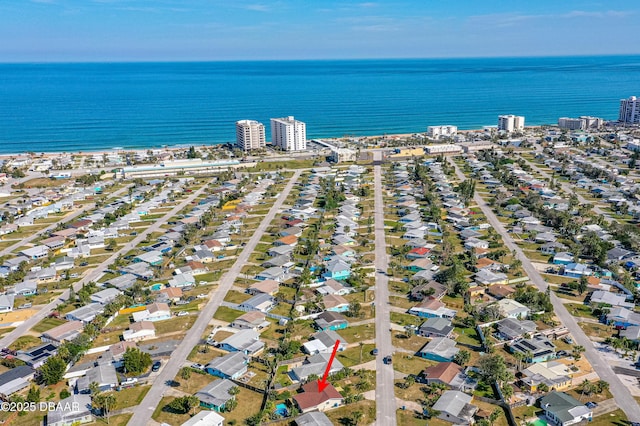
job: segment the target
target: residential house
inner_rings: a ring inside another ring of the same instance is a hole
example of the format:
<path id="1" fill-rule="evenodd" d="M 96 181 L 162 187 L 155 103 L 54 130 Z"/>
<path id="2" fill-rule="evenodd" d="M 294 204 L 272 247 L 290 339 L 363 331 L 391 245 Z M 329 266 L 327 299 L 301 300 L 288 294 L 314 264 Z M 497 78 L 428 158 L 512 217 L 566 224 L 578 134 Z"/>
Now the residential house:
<path id="1" fill-rule="evenodd" d="M 247 290 L 247 292 L 253 295 L 261 294 L 265 294 L 273 296 L 279 291 L 279 283 L 274 280 L 265 280 L 252 284 Z"/>
<path id="2" fill-rule="evenodd" d="M 90 396 L 82 394 L 74 394 L 57 402 L 54 410 L 47 412 L 46 424 L 49 426 L 73 426 L 88 423 L 92 423 L 94 420 L 92 412 L 93 409 Z"/>
<path id="3" fill-rule="evenodd" d="M 57 346 L 66 341 L 70 341 L 72 340 L 82 333 L 84 327 L 84 323 L 80 321 L 69 321 L 44 332 L 41 336 L 41 340 L 45 343 L 51 343 Z"/>
<path id="4" fill-rule="evenodd" d="M 421 317 L 427 318 L 431 317 L 454 318 L 456 314 L 456 311 L 451 309 L 446 308 L 444 303 L 432 296 L 429 296 L 428 298 L 419 304 L 409 309 L 408 313 L 414 315 Z"/>
<path id="5" fill-rule="evenodd" d="M 65 316 L 65 318 L 70 321 L 80 321 L 86 324 L 90 323 L 96 316 L 104 312 L 104 305 L 97 303 L 88 303 L 90 304 L 81 307 L 69 312 Z"/>
<path id="6" fill-rule="evenodd" d="M 585 421 L 592 421 L 593 412 L 582 403 L 566 393 L 558 391 L 549 393 L 540 399 L 540 407 L 544 410 L 546 418 L 553 424 L 559 426 L 567 426 Z"/>
<path id="7" fill-rule="evenodd" d="M 223 426 L 225 422 L 225 418 L 216 412 L 212 411 L 203 410 L 196 414 L 185 422 L 180 425 L 183 426 Z"/>
<path id="8" fill-rule="evenodd" d="M 14 286 L 13 290 L 8 291 L 18 296 L 29 296 L 37 294 L 37 289 L 38 283 L 34 280 L 26 280 L 19 283 Z"/>
<path id="9" fill-rule="evenodd" d="M 566 250 L 567 246 L 561 243 L 557 242 L 551 242 L 543 244 L 539 247 L 539 249 L 542 254 L 552 255 L 559 251 Z"/>
<path id="10" fill-rule="evenodd" d="M 68 256 L 61 256 L 63 257 L 56 258 L 52 264 L 56 271 L 60 271 L 72 269 L 74 266 L 74 259 Z"/>
<path id="11" fill-rule="evenodd" d="M 235 380 L 247 373 L 248 356 L 241 352 L 232 352 L 223 356 L 215 358 L 209 363 L 206 365 L 205 370 L 208 374 L 225 379 L 230 379 Z"/>
<path id="12" fill-rule="evenodd" d="M 640 314 L 639 314 L 624 307 L 616 306 L 617 307 L 612 307 L 606 315 L 606 320 L 607 324 L 612 325 L 618 330 L 625 329 L 631 326 L 640 326 Z"/>
<path id="13" fill-rule="evenodd" d="M 173 276 L 168 283 L 170 287 L 179 288 L 190 287 L 195 286 L 196 280 L 194 276 L 190 274 L 181 274 Z"/>
<path id="14" fill-rule="evenodd" d="M 339 295 L 333 294 L 328 294 L 323 297 L 323 303 L 327 311 L 340 312 L 344 312 L 348 311 L 350 303 L 343 297 Z"/>
<path id="15" fill-rule="evenodd" d="M 442 384 L 454 390 L 469 391 L 474 389 L 477 383 L 472 379 L 467 376 L 464 372 L 464 368 L 453 362 L 440 362 L 432 366 L 426 368 L 419 374 L 418 381 L 429 385 L 434 383 L 438 384 Z"/>
<path id="16" fill-rule="evenodd" d="M 492 285 L 487 288 L 486 292 L 498 300 L 511 297 L 516 291 L 514 288 L 508 285 L 496 284 L 498 285 Z"/>
<path id="17" fill-rule="evenodd" d="M 332 355 L 328 353 L 320 353 L 308 357 L 300 366 L 292 368 L 289 374 L 292 380 L 302 382 L 306 381 L 309 376 L 316 375 L 322 377 Z M 329 371 L 329 374 L 333 374 L 341 371 L 344 367 L 340 361 L 334 358 L 333 362 Z"/>
<path id="18" fill-rule="evenodd" d="M 261 352 L 264 347 L 264 342 L 260 341 L 259 333 L 253 329 L 244 329 L 224 339 L 219 345 L 220 349 L 230 352 L 242 352 L 248 355 L 255 355 Z"/>
<path id="19" fill-rule="evenodd" d="M 449 390 L 444 392 L 432 407 L 433 410 L 439 412 L 438 418 L 457 425 L 470 425 L 474 423 L 474 414 L 478 411 L 478 407 L 471 404 L 472 396 L 456 390 Z"/>
<path id="20" fill-rule="evenodd" d="M 442 362 L 452 361 L 455 356 L 459 351 L 459 349 L 455 347 L 456 343 L 455 341 L 446 337 L 436 337 L 422 347 L 418 352 L 417 355 L 425 359 Z"/>
<path id="21" fill-rule="evenodd" d="M 50 248 L 44 245 L 36 245 L 38 246 L 31 247 L 20 251 L 19 254 L 31 260 L 37 260 L 45 258 L 49 255 Z"/>
<path id="22" fill-rule="evenodd" d="M 572 384 L 572 379 L 573 373 L 567 365 L 557 361 L 546 361 L 532 364 L 527 368 L 521 371 L 521 377 L 520 382 L 529 392 L 534 393 L 539 391 L 540 385 L 545 385 L 551 391 L 561 391 L 569 388 Z"/>
<path id="23" fill-rule="evenodd" d="M 505 298 L 498 301 L 497 304 L 500 314 L 505 317 L 509 318 L 513 318 L 524 319 L 529 317 L 530 313 L 530 309 L 524 305 L 514 300 Z"/>
<path id="24" fill-rule="evenodd" d="M 145 262 L 137 262 L 139 263 L 134 263 L 126 266 L 120 269 L 121 274 L 125 274 L 129 273 L 141 279 L 146 281 L 152 279 L 155 273 L 150 269 L 150 265 Z"/>
<path id="25" fill-rule="evenodd" d="M 324 295 L 331 294 L 343 296 L 350 293 L 352 288 L 346 287 L 340 282 L 333 279 L 329 279 L 324 281 L 320 287 L 316 288 L 316 290 L 319 294 Z"/>
<path id="26" fill-rule="evenodd" d="M 242 309 L 260 311 L 265 313 L 271 310 L 276 304 L 275 299 L 268 294 L 264 293 L 260 293 L 243 302 L 238 306 Z"/>
<path id="27" fill-rule="evenodd" d="M 133 342 L 156 338 L 155 327 L 152 321 L 141 321 L 131 324 L 128 330 L 123 331 L 123 339 L 126 341 L 135 341 Z"/>
<path id="28" fill-rule="evenodd" d="M 333 424 L 329 418 L 322 412 L 313 412 L 313 411 L 304 414 L 295 419 L 295 426 L 333 426 Z"/>
<path id="29" fill-rule="evenodd" d="M 135 342 L 129 341 L 121 341 L 109 346 L 109 356 L 112 362 L 117 369 L 123 365 L 123 356 L 127 349 L 133 349 L 137 347 Z"/>
<path id="30" fill-rule="evenodd" d="M 285 245 L 283 246 L 278 246 L 270 248 L 267 252 L 268 256 L 275 257 L 285 255 L 290 256 L 292 253 L 294 249 L 292 246 Z"/>
<path id="31" fill-rule="evenodd" d="M 274 241 L 273 245 L 278 246 L 286 245 L 289 246 L 293 247 L 297 245 L 298 241 L 298 237 L 294 235 L 288 235 L 286 236 L 281 238 L 275 241 Z"/>
<path id="32" fill-rule="evenodd" d="M 249 311 L 237 318 L 232 322 L 231 321 L 230 327 L 242 330 L 245 329 L 251 329 L 257 331 L 267 327 L 270 325 L 270 322 L 266 320 L 265 314 L 259 311 Z"/>
<path id="33" fill-rule="evenodd" d="M 430 249 L 426 247 L 417 247 L 412 249 L 405 255 L 407 259 L 412 259 L 410 260 L 427 258 L 431 253 Z"/>
<path id="34" fill-rule="evenodd" d="M 272 267 L 267 269 L 266 269 L 256 275 L 255 279 L 263 281 L 266 280 L 274 280 L 280 282 L 286 281 L 287 273 L 284 268 L 280 267 Z"/>
<path id="35" fill-rule="evenodd" d="M 474 279 L 479 285 L 484 285 L 507 284 L 509 280 L 506 274 L 498 272 L 493 272 L 487 269 L 481 269 L 474 275 Z"/>
<path id="36" fill-rule="evenodd" d="M 76 383 L 76 389 L 78 393 L 91 393 L 90 387 L 91 383 L 97 383 L 99 391 L 106 391 L 111 390 L 118 386 L 118 379 L 115 367 L 112 363 L 101 363 L 88 370 L 85 376 L 79 378 Z"/>
<path id="37" fill-rule="evenodd" d="M 579 263 L 569 263 L 564 266 L 562 273 L 562 275 L 574 278 L 580 278 L 583 276 L 587 276 L 592 275 L 593 272 L 587 265 Z"/>
<path id="38" fill-rule="evenodd" d="M 465 239 L 464 245 L 465 249 L 470 250 L 476 248 L 488 249 L 489 245 L 488 241 L 483 240 L 476 238 L 470 238 L 466 240 Z"/>
<path id="39" fill-rule="evenodd" d="M 100 304 L 105 305 L 111 302 L 117 298 L 122 292 L 115 288 L 107 288 L 95 293 L 90 296 L 90 300 L 95 303 L 99 303 Z"/>
<path id="40" fill-rule="evenodd" d="M 293 399 L 300 412 L 305 413 L 312 411 L 326 411 L 332 408 L 336 408 L 344 403 L 342 395 L 337 391 L 333 385 L 329 383 L 320 393 L 318 385 L 316 382 L 311 382 L 301 387 L 302 392 L 293 396 Z"/>
<path id="41" fill-rule="evenodd" d="M 341 280 L 348 279 L 351 274 L 351 266 L 346 262 L 340 259 L 335 259 L 327 263 L 323 277 L 327 279 Z"/>
<path id="42" fill-rule="evenodd" d="M 0 295 L 0 313 L 4 313 L 13 311 L 15 296 L 16 295 L 10 294 L 3 294 L 5 295 Z"/>
<path id="43" fill-rule="evenodd" d="M 145 252 L 133 258 L 134 262 L 143 262 L 153 266 L 158 266 L 162 265 L 163 261 L 163 256 L 162 252 L 155 250 Z"/>
<path id="44" fill-rule="evenodd" d="M 225 405 L 230 401 L 235 398 L 231 391 L 234 388 L 238 386 L 235 383 L 227 379 L 218 379 L 208 384 L 194 394 L 198 398 L 201 407 L 219 412 L 224 411 Z"/>
<path id="45" fill-rule="evenodd" d="M 337 330 L 346 328 L 348 326 L 348 322 L 346 318 L 338 312 L 330 311 L 325 311 L 315 318 L 315 327 L 322 331 L 327 330 Z"/>
<path id="46" fill-rule="evenodd" d="M 556 265 L 568 265 L 572 263 L 574 263 L 574 256 L 572 253 L 566 252 L 559 252 L 555 254 L 553 258 L 552 263 Z"/>
<path id="47" fill-rule="evenodd" d="M 554 358 L 556 353 L 555 346 L 547 337 L 541 336 L 536 336 L 531 338 L 518 340 L 510 345 L 509 349 L 511 353 L 519 353 L 523 355 L 526 362 L 531 363 L 536 363 L 550 360 Z"/>
<path id="48" fill-rule="evenodd" d="M 432 297 L 439 300 L 446 294 L 446 287 L 440 283 L 433 280 L 420 280 L 423 282 L 412 288 L 410 295 L 411 300 L 419 301 L 424 300 L 425 297 Z"/>
<path id="49" fill-rule="evenodd" d="M 137 279 L 134 275 L 130 274 L 123 274 L 125 275 L 120 275 L 113 278 L 105 282 L 105 286 L 109 286 L 117 289 L 123 291 L 132 287 L 135 283 Z"/>
<path id="50" fill-rule="evenodd" d="M 450 319 L 438 317 L 431 317 L 424 322 L 417 330 L 417 334 L 424 337 L 451 337 L 454 329 Z"/>
<path id="51" fill-rule="evenodd" d="M 535 332 L 537 328 L 537 326 L 535 322 L 528 320 L 521 320 L 509 317 L 496 322 L 496 332 L 501 339 L 508 340 L 514 340 Z"/>
<path id="52" fill-rule="evenodd" d="M 410 264 L 406 266 L 406 269 L 413 272 L 418 272 L 435 268 L 432 260 L 428 258 L 419 258 L 414 260 Z"/>
<path id="53" fill-rule="evenodd" d="M 171 318 L 171 312 L 168 304 L 164 303 L 157 303 L 157 302 L 146 306 L 146 310 L 135 312 L 132 314 L 134 322 L 147 321 L 153 322 L 158 321 L 169 319 Z"/>
<path id="54" fill-rule="evenodd" d="M 590 297 L 589 300 L 590 305 L 595 306 L 599 304 L 605 304 L 610 305 L 614 307 L 623 307 L 633 309 L 635 305 L 633 302 L 627 302 L 627 296 L 622 294 L 616 294 L 611 292 L 599 290 L 593 292 Z"/>
<path id="55" fill-rule="evenodd" d="M 27 365 L 35 369 L 40 367 L 50 357 L 57 354 L 57 347 L 49 342 L 44 344 L 30 349 L 25 350 L 21 350 L 17 352 L 16 358 L 22 361 Z"/>
<path id="56" fill-rule="evenodd" d="M 309 341 L 303 344 L 302 350 L 310 355 L 321 353 L 331 353 L 334 347 L 336 341 L 340 341 L 338 348 L 338 351 L 342 351 L 346 349 L 347 345 L 346 341 L 338 334 L 332 330 L 323 330 L 312 335 L 312 340 Z"/>
<path id="57" fill-rule="evenodd" d="M 21 365 L 0 374 L 0 395 L 7 397 L 28 387 L 31 385 L 31 381 L 35 375 L 35 370 L 29 366 Z"/>

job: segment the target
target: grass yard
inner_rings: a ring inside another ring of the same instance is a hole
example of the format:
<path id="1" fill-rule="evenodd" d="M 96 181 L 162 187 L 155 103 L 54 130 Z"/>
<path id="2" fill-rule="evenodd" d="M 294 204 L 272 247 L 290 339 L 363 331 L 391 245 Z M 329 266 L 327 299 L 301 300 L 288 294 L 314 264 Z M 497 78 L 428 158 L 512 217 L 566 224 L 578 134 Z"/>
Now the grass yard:
<path id="1" fill-rule="evenodd" d="M 32 336 L 26 335 L 20 337 L 13 342 L 9 347 L 10 349 L 18 351 L 19 350 L 29 349 L 37 346 L 43 343 L 41 341 L 39 338 Z"/>
<path id="2" fill-rule="evenodd" d="M 422 419 L 420 415 L 410 410 L 405 410 L 399 409 L 396 413 L 397 422 L 398 426 L 425 426 L 432 423 L 426 419 Z"/>
<path id="3" fill-rule="evenodd" d="M 610 327 L 602 324 L 595 324 L 591 323 L 581 322 L 579 325 L 587 335 L 598 339 L 599 340 L 603 340 L 608 337 L 610 337 L 614 334 Z"/>
<path id="4" fill-rule="evenodd" d="M 346 367 L 350 367 L 371 361 L 376 358 L 371 353 L 375 346 L 374 344 L 364 344 L 362 347 L 362 352 L 360 346 L 349 348 L 344 351 L 337 353 L 336 358 Z M 361 352 L 362 354 L 362 359 L 360 356 Z"/>
<path id="5" fill-rule="evenodd" d="M 402 353 L 398 353 L 393 356 L 393 363 L 394 369 L 402 373 L 409 374 L 418 374 L 427 367 L 437 364 L 437 362 L 433 361 L 426 360 L 417 356 Z"/>
<path id="6" fill-rule="evenodd" d="M 245 312 L 237 310 L 224 306 L 220 306 L 216 311 L 213 318 L 231 323 L 236 319 L 245 313 Z"/>
<path id="7" fill-rule="evenodd" d="M 115 406 L 112 411 L 114 411 L 133 406 L 139 405 L 144 398 L 152 386 L 148 385 L 146 386 L 136 386 L 119 391 L 114 393 L 116 398 L 116 402 Z"/>
<path id="8" fill-rule="evenodd" d="M 180 371 L 174 380 L 179 384 L 178 389 L 185 392 L 189 394 L 193 394 L 197 392 L 202 388 L 217 378 L 209 374 L 203 374 L 192 371 L 190 377 L 186 380 L 181 378 Z"/>
<path id="9" fill-rule="evenodd" d="M 375 324 L 364 324 L 359 326 L 351 327 L 338 331 L 338 334 L 345 339 L 347 343 L 355 343 L 368 340 L 371 340 L 375 338 Z"/>
<path id="10" fill-rule="evenodd" d="M 236 396 L 238 403 L 237 407 L 231 412 L 222 414 L 225 418 L 225 424 L 244 424 L 243 420 L 252 416 L 259 411 L 262 403 L 263 395 L 259 393 L 251 391 L 245 388 L 240 388 L 240 392 Z"/>
<path id="11" fill-rule="evenodd" d="M 415 335 L 411 335 L 408 339 L 405 333 L 397 331 L 392 331 L 392 344 L 396 347 L 408 350 L 412 352 L 416 352 L 420 350 L 430 339 Z"/>
<path id="12" fill-rule="evenodd" d="M 390 312 L 391 321 L 395 323 L 403 326 L 407 325 L 411 325 L 420 326 L 424 321 L 424 319 L 413 315 L 394 312 Z"/>
<path id="13" fill-rule="evenodd" d="M 583 304 L 571 303 L 563 304 L 571 314 L 575 316 L 587 318 L 598 319 L 597 317 L 592 314 L 592 307 Z"/>
<path id="14" fill-rule="evenodd" d="M 375 423 L 376 415 L 375 402 L 367 400 L 363 400 L 356 403 L 337 408 L 326 412 L 327 415 L 334 425 L 350 424 L 351 417 L 351 413 L 358 411 L 362 412 L 363 416 L 358 424 L 366 425 Z"/>
<path id="15" fill-rule="evenodd" d="M 192 315 L 187 315 L 189 316 L 178 317 L 162 321 L 158 321 L 154 323 L 156 330 L 156 336 L 162 335 L 162 334 L 180 331 L 186 332 L 193 324 L 196 320 L 196 316 Z"/>
<path id="16" fill-rule="evenodd" d="M 33 327 L 32 330 L 39 333 L 42 333 L 67 322 L 67 321 L 61 319 L 53 318 L 45 318 Z"/>
<path id="17" fill-rule="evenodd" d="M 153 413 L 152 418 L 157 421 L 161 423 L 166 423 L 172 425 L 177 425 L 181 424 L 185 422 L 191 417 L 189 413 L 181 414 L 177 414 L 172 412 L 168 405 L 177 397 L 163 397 Z M 198 407 L 195 411 L 199 411 Z"/>
<path id="18" fill-rule="evenodd" d="M 239 304 L 251 298 L 252 296 L 248 294 L 239 292 L 234 290 L 230 290 L 227 294 L 224 300 L 227 302 Z"/>
<path id="19" fill-rule="evenodd" d="M 619 426 L 628 425 L 629 423 L 626 416 L 622 410 L 619 409 L 614 411 L 594 418 L 589 424 L 591 426 L 612 426 L 610 425 Z"/>

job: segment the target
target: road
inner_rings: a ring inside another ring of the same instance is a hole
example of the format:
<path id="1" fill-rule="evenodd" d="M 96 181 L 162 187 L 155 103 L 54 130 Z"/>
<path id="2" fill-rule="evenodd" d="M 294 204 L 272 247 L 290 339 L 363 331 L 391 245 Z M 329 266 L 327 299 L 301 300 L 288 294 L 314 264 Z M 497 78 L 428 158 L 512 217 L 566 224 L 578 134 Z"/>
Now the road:
<path id="1" fill-rule="evenodd" d="M 627 388 L 617 376 L 607 362 L 601 358 L 592 341 L 588 338 L 575 319 L 568 311 L 555 293 L 551 292 L 551 301 L 556 315 L 564 326 L 568 328 L 575 342 L 585 348 L 584 355 L 597 373 L 601 380 L 608 382 L 610 386 L 610 391 L 615 399 L 616 403 L 625 413 L 630 422 L 640 422 L 640 407 Z M 522 263 L 522 267 L 529 278 L 540 291 L 544 292 L 548 288 L 547 284 L 528 258 L 514 241 L 488 205 L 480 195 L 476 193 L 473 199 L 486 217 L 491 226 L 501 235 L 504 243 L 511 252 L 516 252 L 517 257 Z M 457 177 L 462 181 L 467 178 L 450 157 L 450 162 L 454 165 Z"/>
<path id="2" fill-rule="evenodd" d="M 162 224 L 167 222 L 169 218 L 177 214 L 188 205 L 207 188 L 207 183 L 201 188 L 194 192 L 186 199 L 175 207 L 161 218 L 157 220 L 141 233 L 134 239 L 115 252 L 107 259 L 92 269 L 90 273 L 74 284 L 74 289 L 76 292 L 80 290 L 84 284 L 97 280 L 104 274 L 104 270 L 115 261 L 118 256 L 131 250 L 144 240 L 147 235 L 158 230 Z M 44 306 L 33 316 L 18 326 L 11 332 L 0 339 L 0 348 L 5 348 L 20 336 L 24 334 L 40 321 L 48 316 L 57 306 L 60 302 L 60 299 L 66 300 L 68 298 L 69 290 L 65 290 L 62 294 L 55 298 L 48 304 Z M 121 190 L 126 190 L 126 187 Z"/>
<path id="3" fill-rule="evenodd" d="M 169 388 L 166 384 L 174 379 L 193 348 L 200 342 L 201 337 L 216 311 L 221 305 L 227 293 L 232 287 L 242 268 L 246 264 L 262 236 L 282 206 L 301 173 L 299 169 L 294 174 L 285 187 L 272 207 L 256 229 L 233 265 L 222 277 L 217 288 L 208 302 L 202 310 L 196 321 L 183 340 L 162 369 L 143 401 L 135 408 L 134 413 L 128 424 L 133 425 L 147 425 L 150 421 L 154 410 L 159 405 L 163 395 Z"/>
<path id="4" fill-rule="evenodd" d="M 374 167 L 374 194 L 375 205 L 374 209 L 375 239 L 375 261 L 376 273 L 375 278 L 376 282 L 375 287 L 376 346 L 379 350 L 379 354 L 376 359 L 376 421 L 377 425 L 391 426 L 396 425 L 396 401 L 394 395 L 394 370 L 392 365 L 384 365 L 383 358 L 392 354 L 394 350 L 391 335 L 391 330 L 388 278 L 387 274 L 388 266 L 388 256 L 386 250 L 386 243 L 384 227 L 384 208 L 381 166 L 377 163 Z M 381 160 L 383 154 L 379 151 L 374 151 L 374 162 Z"/>

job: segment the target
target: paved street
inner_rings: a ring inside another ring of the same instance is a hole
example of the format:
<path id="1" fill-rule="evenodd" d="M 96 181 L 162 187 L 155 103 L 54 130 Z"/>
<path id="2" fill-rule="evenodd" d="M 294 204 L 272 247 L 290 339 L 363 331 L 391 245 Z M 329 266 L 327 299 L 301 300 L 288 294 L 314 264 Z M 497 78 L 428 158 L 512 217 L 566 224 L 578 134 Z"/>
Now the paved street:
<path id="1" fill-rule="evenodd" d="M 379 354 L 376 360 L 376 421 L 377 425 L 390 426 L 396 425 L 396 401 L 394 395 L 394 372 L 393 365 L 384 365 L 383 358 L 393 353 L 394 349 L 392 344 L 388 281 L 387 271 L 388 267 L 388 256 L 386 250 L 386 244 L 384 228 L 384 207 L 381 165 L 374 165 L 374 187 L 375 205 L 374 209 L 375 229 L 375 264 L 376 268 L 375 301 L 376 333 L 376 345 L 379 350 Z M 374 154 L 374 162 L 382 159 L 382 153 L 377 150 Z"/>
<path id="2" fill-rule="evenodd" d="M 160 226 L 187 206 L 199 195 L 206 189 L 207 183 L 203 187 L 193 193 L 186 199 L 175 207 L 161 218 L 156 221 L 134 239 L 115 252 L 107 259 L 92 269 L 90 273 L 74 284 L 75 291 L 81 290 L 82 285 L 99 279 L 104 273 L 103 271 L 114 262 L 119 255 L 124 254 L 136 247 L 139 243 L 143 241 L 147 235 L 158 230 Z M 48 304 L 44 306 L 33 316 L 18 326 L 0 340 L 0 348 L 5 348 L 18 338 L 24 334 L 36 324 L 40 321 L 48 316 L 57 306 L 60 302 L 60 299 L 66 300 L 68 298 L 69 290 L 65 290 L 62 294 L 55 298 Z M 127 187 L 121 190 L 126 191 Z"/>
<path id="3" fill-rule="evenodd" d="M 289 181 L 268 213 L 261 222 L 229 271 L 222 276 L 218 287 L 200 313 L 199 317 L 191 328 L 182 342 L 163 367 L 154 383 L 144 399 L 135 409 L 133 416 L 128 423 L 132 425 L 146 425 L 150 423 L 153 412 L 160 402 L 164 393 L 170 390 L 166 383 L 174 379 L 194 346 L 200 342 L 201 337 L 216 311 L 221 305 L 227 293 L 231 288 L 242 268 L 248 261 L 250 256 L 266 230 L 282 206 L 288 195 L 301 174 L 301 170 L 297 170 Z"/>
<path id="4" fill-rule="evenodd" d="M 585 356 L 601 379 L 609 383 L 611 392 L 617 404 L 625 413 L 631 422 L 640 422 L 640 407 L 627 388 L 613 371 L 610 365 L 601 358 L 593 343 L 585 334 L 574 317 L 570 314 L 555 293 L 551 292 L 551 300 L 555 313 L 569 330 L 575 342 L 585 348 Z M 488 205 L 480 195 L 475 193 L 474 200 L 485 215 L 489 223 L 501 236 L 505 244 L 510 251 L 515 251 L 522 264 L 525 273 L 540 291 L 546 291 L 548 285 L 523 252 L 514 242 L 510 235 Z M 454 165 L 456 174 L 463 181 L 466 177 L 452 159 L 448 160 Z"/>

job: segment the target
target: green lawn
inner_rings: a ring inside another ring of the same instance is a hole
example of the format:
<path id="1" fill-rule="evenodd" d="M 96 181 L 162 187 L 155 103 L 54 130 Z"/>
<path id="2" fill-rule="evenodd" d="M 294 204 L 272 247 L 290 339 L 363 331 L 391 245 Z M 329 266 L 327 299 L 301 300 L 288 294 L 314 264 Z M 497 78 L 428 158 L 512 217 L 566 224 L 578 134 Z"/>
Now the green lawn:
<path id="1" fill-rule="evenodd" d="M 150 384 L 146 386 L 136 386 L 119 391 L 114 393 L 116 400 L 116 404 L 113 409 L 114 411 L 133 406 L 139 405 L 144 398 L 151 387 Z"/>
<path id="2" fill-rule="evenodd" d="M 336 358 L 346 367 L 350 367 L 371 361 L 376 358 L 371 353 L 375 346 L 374 344 L 364 344 L 362 347 L 362 351 L 360 347 L 349 348 L 344 351 L 337 353 Z M 362 352 L 362 357 L 361 359 L 360 356 Z"/>
<path id="3" fill-rule="evenodd" d="M 338 331 L 338 334 L 344 338 L 348 343 L 356 343 L 362 341 L 375 339 L 375 324 L 364 324 L 359 326 L 353 327 L 349 327 L 345 329 Z"/>
<path id="4" fill-rule="evenodd" d="M 214 318 L 219 320 L 228 322 L 230 323 L 245 313 L 245 312 L 237 310 L 225 306 L 221 306 L 215 311 Z"/>
<path id="5" fill-rule="evenodd" d="M 39 333 L 42 333 L 67 322 L 67 321 L 61 319 L 53 318 L 45 318 L 33 327 L 32 330 Z"/>
<path id="6" fill-rule="evenodd" d="M 185 332 L 192 326 L 196 319 L 196 316 L 192 315 L 187 316 L 179 317 L 161 321 L 158 321 L 154 323 L 156 330 L 156 336 L 158 336 L 167 333 L 181 331 Z"/>
<path id="7" fill-rule="evenodd" d="M 239 304 L 251 298 L 252 296 L 248 294 L 239 292 L 234 290 L 230 290 L 227 294 L 224 300 L 227 302 Z"/>
<path id="8" fill-rule="evenodd" d="M 393 365 L 394 369 L 402 373 L 409 374 L 418 374 L 427 367 L 437 364 L 436 362 L 432 361 L 426 360 L 417 356 L 401 353 L 396 353 L 393 357 Z"/>
<path id="9" fill-rule="evenodd" d="M 33 336 L 26 335 L 18 338 L 13 343 L 9 345 L 9 348 L 13 350 L 20 350 L 29 349 L 37 346 L 42 344 L 41 340 Z"/>

